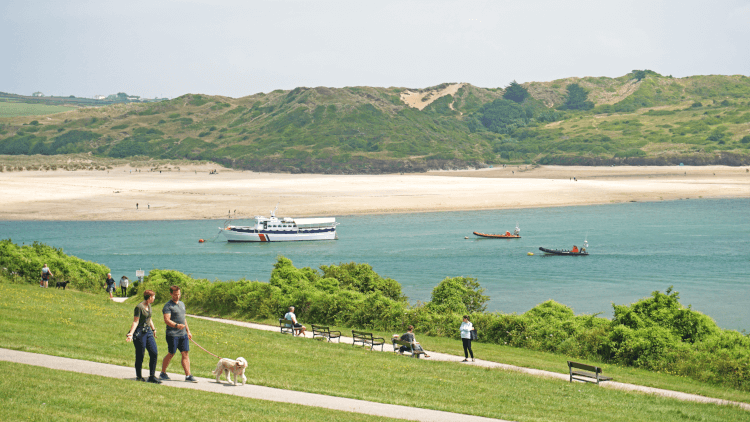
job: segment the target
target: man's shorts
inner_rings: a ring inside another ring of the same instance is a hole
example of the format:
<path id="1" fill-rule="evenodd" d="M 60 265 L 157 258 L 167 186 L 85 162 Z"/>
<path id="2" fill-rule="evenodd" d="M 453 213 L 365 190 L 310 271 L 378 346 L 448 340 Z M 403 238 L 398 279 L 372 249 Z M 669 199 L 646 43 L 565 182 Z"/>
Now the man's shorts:
<path id="1" fill-rule="evenodd" d="M 181 336 L 171 336 L 167 335 L 166 338 L 168 349 L 168 354 L 175 354 L 178 349 L 181 352 L 189 352 L 189 339 L 187 335 Z"/>

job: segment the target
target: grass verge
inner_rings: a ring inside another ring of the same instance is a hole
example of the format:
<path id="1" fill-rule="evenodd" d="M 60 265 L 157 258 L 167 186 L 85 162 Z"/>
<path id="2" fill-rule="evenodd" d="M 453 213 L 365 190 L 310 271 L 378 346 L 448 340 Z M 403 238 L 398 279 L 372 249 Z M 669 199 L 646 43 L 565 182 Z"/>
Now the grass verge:
<path id="1" fill-rule="evenodd" d="M 4 404 L 0 408 L 0 421 L 90 421 L 94 420 L 123 421 L 145 420 L 150 421 L 199 420 L 207 421 L 218 420 L 289 421 L 294 420 L 317 421 L 379 421 L 385 418 L 347 412 L 283 403 L 279 403 L 221 394 L 184 389 L 163 391 L 165 387 L 125 380 L 121 380 L 0 361 L 0 370 L 4 375 L 0 380 L 0 399 Z"/>
<path id="2" fill-rule="evenodd" d="M 190 323 L 196 341 L 215 354 L 233 358 L 244 356 L 252 366 L 247 372 L 248 383 L 286 389 L 511 420 L 602 421 L 660 420 L 665 421 L 691 419 L 707 421 L 750 420 L 750 413 L 732 406 L 722 406 L 685 402 L 638 393 L 623 392 L 587 384 L 573 384 L 506 371 L 445 362 L 411 359 L 385 353 L 374 353 L 346 344 L 330 344 L 191 318 Z M 133 347 L 123 340 L 131 322 L 133 305 L 110 302 L 106 296 L 28 286 L 0 284 L 0 347 L 128 366 L 132 366 L 134 358 Z M 190 354 L 193 374 L 209 378 L 216 362 L 214 358 L 195 347 Z M 163 322 L 157 320 L 157 342 L 161 358 L 165 352 Z M 168 371 L 180 373 L 179 361 L 175 359 Z M 153 395 L 160 391 L 170 400 L 173 395 L 170 391 L 155 389 Z M 59 396 L 68 396 L 55 386 L 51 389 Z M 121 381 L 108 380 L 104 383 L 117 383 Z M 477 353 L 486 353 L 478 347 Z"/>

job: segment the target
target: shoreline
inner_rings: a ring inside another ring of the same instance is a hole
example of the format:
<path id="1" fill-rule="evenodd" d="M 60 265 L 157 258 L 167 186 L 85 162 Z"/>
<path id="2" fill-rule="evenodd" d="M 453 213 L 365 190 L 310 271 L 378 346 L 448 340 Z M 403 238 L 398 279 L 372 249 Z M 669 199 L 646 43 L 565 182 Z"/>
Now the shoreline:
<path id="1" fill-rule="evenodd" d="M 538 208 L 694 199 L 750 198 L 750 168 L 725 166 L 613 167 L 511 166 L 473 170 L 432 171 L 428 173 L 372 175 L 338 175 L 258 173 L 220 168 L 211 163 L 158 171 L 144 171 L 125 165 L 106 170 L 0 172 L 0 221 L 147 221 L 243 218 L 268 214 L 279 203 L 278 216 L 302 217 Z M 219 174 L 208 174 L 217 167 Z"/>

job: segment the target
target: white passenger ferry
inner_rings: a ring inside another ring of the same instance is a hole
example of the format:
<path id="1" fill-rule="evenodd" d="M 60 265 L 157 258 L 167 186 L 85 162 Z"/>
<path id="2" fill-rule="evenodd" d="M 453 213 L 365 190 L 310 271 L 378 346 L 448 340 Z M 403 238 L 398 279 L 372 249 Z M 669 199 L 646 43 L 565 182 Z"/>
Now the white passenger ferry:
<path id="1" fill-rule="evenodd" d="M 229 242 L 268 242 L 322 240 L 338 240 L 336 229 L 337 223 L 333 217 L 327 218 L 277 218 L 273 210 L 270 218 L 255 215 L 255 226 L 241 226 L 227 225 L 220 230 Z"/>

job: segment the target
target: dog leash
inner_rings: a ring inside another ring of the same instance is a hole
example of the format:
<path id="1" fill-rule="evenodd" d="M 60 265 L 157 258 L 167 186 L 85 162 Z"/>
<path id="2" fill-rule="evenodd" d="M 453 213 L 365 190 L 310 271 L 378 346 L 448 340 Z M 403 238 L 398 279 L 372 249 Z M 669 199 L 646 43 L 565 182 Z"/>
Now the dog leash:
<path id="1" fill-rule="evenodd" d="M 191 338 L 190 340 L 194 343 L 201 349 L 207 353 L 217 358 L 221 359 L 222 358 L 210 352 L 204 348 L 194 340 Z"/>

